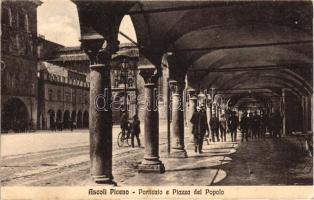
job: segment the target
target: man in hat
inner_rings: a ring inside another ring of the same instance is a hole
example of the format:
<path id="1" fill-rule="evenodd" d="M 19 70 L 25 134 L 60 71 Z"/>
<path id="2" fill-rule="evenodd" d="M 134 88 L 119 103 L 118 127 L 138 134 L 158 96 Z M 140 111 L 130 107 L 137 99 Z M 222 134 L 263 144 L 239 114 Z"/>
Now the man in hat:
<path id="1" fill-rule="evenodd" d="M 237 112 L 233 111 L 232 110 L 231 115 L 228 120 L 228 129 L 230 130 L 231 136 L 231 140 L 232 142 L 236 142 L 237 136 L 237 130 L 239 123 L 238 117 L 235 115 L 236 113 Z"/>
<path id="2" fill-rule="evenodd" d="M 202 150 L 203 142 L 206 131 L 210 131 L 209 130 L 207 122 L 207 118 L 204 104 L 201 104 L 200 107 L 198 107 L 196 112 L 194 112 L 190 121 L 193 125 L 193 127 L 192 132 L 194 136 L 195 152 L 203 153 L 202 152 Z"/>
<path id="3" fill-rule="evenodd" d="M 219 118 L 217 117 L 217 113 L 214 113 L 212 118 L 211 118 L 209 123 L 210 125 L 212 136 L 212 141 L 215 142 L 215 135 L 216 137 L 218 142 L 220 141 L 219 138 Z"/>
<path id="4" fill-rule="evenodd" d="M 241 142 L 243 142 L 245 138 L 246 141 L 248 141 L 248 120 L 247 113 L 245 110 L 241 118 L 240 122 L 241 136 L 242 134 Z"/>

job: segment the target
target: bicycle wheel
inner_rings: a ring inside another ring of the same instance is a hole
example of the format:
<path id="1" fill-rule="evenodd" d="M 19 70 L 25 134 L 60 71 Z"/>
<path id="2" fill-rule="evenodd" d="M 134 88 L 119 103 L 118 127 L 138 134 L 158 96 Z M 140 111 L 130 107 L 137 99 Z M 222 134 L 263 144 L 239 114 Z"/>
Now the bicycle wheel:
<path id="1" fill-rule="evenodd" d="M 124 136 L 122 132 L 121 131 L 118 135 L 117 140 L 117 145 L 120 147 L 122 147 L 124 142 Z"/>

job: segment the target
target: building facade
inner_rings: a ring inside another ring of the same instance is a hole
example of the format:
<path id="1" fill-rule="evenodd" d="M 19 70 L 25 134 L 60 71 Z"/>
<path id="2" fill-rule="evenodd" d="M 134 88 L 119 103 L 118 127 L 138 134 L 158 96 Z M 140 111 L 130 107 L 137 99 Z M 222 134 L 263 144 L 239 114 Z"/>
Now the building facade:
<path id="1" fill-rule="evenodd" d="M 89 107 L 89 85 L 87 77 L 88 75 L 88 68 L 86 68 L 88 62 L 83 59 L 80 59 L 82 53 L 79 48 L 65 47 L 57 44 L 53 44 L 52 42 L 42 39 L 41 44 L 39 48 L 42 55 L 39 63 L 38 64 L 39 76 L 38 83 L 39 87 L 38 94 L 38 125 L 40 129 L 49 129 L 53 130 L 58 129 L 67 129 L 72 127 L 77 128 L 87 128 L 89 123 L 89 115 L 88 111 Z"/>
<path id="2" fill-rule="evenodd" d="M 1 41 L 1 63 L 2 67 L 1 80 L 1 132 L 15 131 L 16 132 L 36 129 L 37 113 L 37 50 L 37 7 L 42 3 L 38 0 L 22 1 L 10 1 L 4 0 L 2 1 L 1 16 L 1 26 L 2 30 Z"/>

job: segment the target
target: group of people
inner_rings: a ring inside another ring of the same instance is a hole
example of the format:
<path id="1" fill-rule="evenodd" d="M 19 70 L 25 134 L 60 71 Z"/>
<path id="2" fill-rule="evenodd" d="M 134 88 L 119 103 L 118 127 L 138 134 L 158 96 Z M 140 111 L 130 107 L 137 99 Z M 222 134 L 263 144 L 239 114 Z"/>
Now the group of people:
<path id="1" fill-rule="evenodd" d="M 209 122 L 212 142 L 218 141 L 226 141 L 226 135 L 227 131 L 231 133 L 231 139 L 232 141 L 236 141 L 238 124 L 239 124 L 238 118 L 235 114 L 235 112 L 231 112 L 231 116 L 227 119 L 225 115 L 223 114 L 219 120 L 218 116 L 216 114 L 211 118 Z M 190 121 L 192 124 L 192 133 L 194 136 L 195 152 L 203 153 L 202 152 L 202 150 L 204 137 L 209 137 L 209 129 L 206 112 L 205 110 L 205 106 L 203 104 L 198 107 L 197 106 L 197 111 L 193 113 L 193 115 Z M 220 134 L 219 136 L 219 132 L 220 130 Z"/>
<path id="2" fill-rule="evenodd" d="M 77 128 L 76 122 L 75 120 L 71 121 L 70 121 L 66 124 L 63 122 L 59 120 L 56 120 L 58 121 L 52 123 L 51 127 L 50 127 L 52 131 L 61 131 L 66 127 L 70 128 L 71 132 L 72 131 L 76 128 Z"/>
<path id="3" fill-rule="evenodd" d="M 134 147 L 134 137 L 136 138 L 138 145 L 138 147 L 141 147 L 141 144 L 139 136 L 140 132 L 140 120 L 139 120 L 137 115 L 135 114 L 132 119 L 132 121 L 133 122 L 129 123 L 127 115 L 124 113 L 121 118 L 120 125 L 120 127 L 122 131 L 126 136 L 128 138 L 129 138 L 131 134 L 131 145 L 133 149 Z"/>
<path id="4" fill-rule="evenodd" d="M 281 131 L 282 125 L 282 119 L 279 112 L 277 111 L 273 112 L 270 117 L 268 117 L 264 114 L 258 115 L 257 112 L 247 114 L 246 110 L 242 115 L 240 123 L 240 128 L 242 135 L 241 141 L 245 141 L 244 140 L 248 141 L 249 137 L 251 137 L 251 139 L 261 138 L 265 138 L 267 130 L 270 134 L 270 136 L 275 138 L 278 137 L 280 138 L 282 133 Z"/>
<path id="5" fill-rule="evenodd" d="M 266 134 L 266 131 L 269 131 L 272 137 L 281 137 L 281 129 L 282 123 L 280 113 L 276 111 L 270 115 L 269 119 L 265 114 L 258 115 L 257 111 L 248 114 L 245 110 L 240 120 L 235 111 L 231 111 L 227 118 L 224 113 L 218 118 L 217 114 L 213 115 L 209 122 L 209 126 L 208 125 L 207 117 L 205 107 L 204 105 L 200 105 L 194 113 L 190 121 L 192 124 L 192 133 L 194 136 L 195 152 L 202 153 L 202 149 L 203 145 L 204 137 L 209 137 L 209 134 L 211 131 L 211 142 L 220 141 L 226 142 L 226 133 L 230 133 L 231 137 L 231 142 L 237 142 L 237 131 L 239 127 L 242 137 L 241 141 L 243 142 L 245 139 L 247 142 L 250 136 L 252 139 L 261 138 L 265 138 Z M 209 127 L 210 125 L 210 132 L 209 131 Z"/>

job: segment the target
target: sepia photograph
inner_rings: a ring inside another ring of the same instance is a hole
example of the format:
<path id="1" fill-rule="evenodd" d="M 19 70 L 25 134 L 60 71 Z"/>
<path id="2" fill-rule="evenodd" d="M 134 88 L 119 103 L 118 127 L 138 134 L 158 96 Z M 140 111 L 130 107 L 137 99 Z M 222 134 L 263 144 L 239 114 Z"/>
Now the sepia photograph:
<path id="1" fill-rule="evenodd" d="M 1 157 L 0 168 L 2 199 L 16 199 L 9 188 L 20 187 L 25 189 L 13 190 L 20 195 L 29 188 L 54 189 L 83 187 L 78 191 L 85 194 L 84 198 L 99 198 L 166 199 L 193 198 L 197 199 L 224 198 L 229 188 L 240 187 L 244 189 L 264 186 L 273 191 L 278 187 L 287 196 L 288 186 L 307 190 L 290 198 L 313 199 L 313 124 L 313 1 L 223 1 L 201 0 L 197 1 L 105 0 L 1 0 Z M 264 199 L 271 199 L 274 193 L 263 190 Z M 30 196 L 19 196 L 20 199 L 36 199 Z M 78 199 L 71 196 L 63 199 Z"/>

